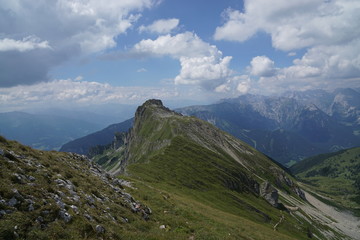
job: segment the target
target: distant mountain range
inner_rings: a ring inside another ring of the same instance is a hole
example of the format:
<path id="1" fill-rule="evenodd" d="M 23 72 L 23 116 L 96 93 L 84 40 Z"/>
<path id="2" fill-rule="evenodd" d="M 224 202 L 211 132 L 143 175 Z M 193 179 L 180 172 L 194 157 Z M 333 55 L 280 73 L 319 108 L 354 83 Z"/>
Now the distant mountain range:
<path id="1" fill-rule="evenodd" d="M 194 106 L 177 109 L 175 110 L 184 115 L 195 116 L 210 123 L 242 140 L 281 163 L 290 165 L 304 158 L 318 154 L 352 147 L 360 146 L 360 94 L 358 90 L 352 89 L 338 89 L 332 92 L 320 90 L 314 90 L 299 92 L 289 92 L 279 96 L 243 95 L 237 98 L 222 100 L 215 104 Z M 82 138 L 83 143 L 88 142 L 87 146 L 110 144 L 114 137 L 102 138 L 101 142 L 91 135 Z M 71 142 L 62 148 L 63 151 L 72 151 L 83 154 L 87 152 L 76 146 L 79 142 Z M 123 127 L 113 131 L 124 131 Z M 105 136 L 106 129 L 101 134 Z"/>
<path id="2" fill-rule="evenodd" d="M 0 113 L 0 135 L 1 135 L 9 139 L 16 140 L 24 144 L 38 149 L 49 150 L 57 150 L 65 143 L 77 138 L 87 135 L 103 127 L 102 125 L 96 123 L 90 122 L 85 119 L 76 119 L 52 115 L 32 114 L 21 112 L 10 112 L 6 113 Z"/>
<path id="3" fill-rule="evenodd" d="M 260 96 L 247 94 L 234 99 L 226 99 L 212 105 L 188 107 L 176 110 L 182 114 L 194 116 L 210 122 L 221 129 L 230 133 L 280 162 L 283 164 L 296 162 L 306 157 L 325 152 L 333 151 L 356 146 L 360 146 L 360 93 L 353 89 L 337 89 L 332 93 L 320 90 L 287 93 L 282 96 L 275 97 Z"/>
<path id="4" fill-rule="evenodd" d="M 85 155 L 89 154 L 89 150 L 93 147 L 99 146 L 106 146 L 114 140 L 115 133 L 128 131 L 132 125 L 133 118 L 120 123 L 111 125 L 101 130 L 96 132 L 74 140 L 67 143 L 63 145 L 60 149 L 60 151 L 69 152 L 73 152 Z"/>

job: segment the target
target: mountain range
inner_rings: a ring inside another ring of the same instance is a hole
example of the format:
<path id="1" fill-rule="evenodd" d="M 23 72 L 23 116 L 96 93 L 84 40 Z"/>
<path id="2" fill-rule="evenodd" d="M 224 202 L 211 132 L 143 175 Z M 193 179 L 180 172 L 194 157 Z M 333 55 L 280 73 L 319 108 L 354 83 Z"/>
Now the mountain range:
<path id="1" fill-rule="evenodd" d="M 330 220 L 328 216 L 335 217 L 337 212 L 328 213 L 327 217 L 321 213 L 321 209 L 308 208 L 311 204 L 315 205 L 324 203 L 315 204 L 312 195 L 304 191 L 293 177 L 285 168 L 245 143 L 226 133 L 207 122 L 194 117 L 184 116 L 163 106 L 160 100 L 149 100 L 137 109 L 134 120 L 133 127 L 126 133 L 118 135 L 111 146 L 101 154 L 96 156 L 92 159 L 113 175 L 124 175 L 136 182 L 140 188 L 169 194 L 185 206 L 192 206 L 192 211 L 203 216 L 204 206 L 209 220 L 223 223 L 224 219 L 219 219 L 213 216 L 224 216 L 230 214 L 231 218 L 235 217 L 239 223 L 248 220 L 259 228 L 266 227 L 256 234 L 252 232 L 251 237 L 262 239 L 280 239 L 287 236 L 298 239 L 304 239 L 316 236 L 321 239 L 342 238 L 347 237 L 336 235 L 345 233 L 349 236 L 357 235 Z M 203 238 L 217 237 L 217 239 L 224 239 L 223 231 L 219 233 L 211 232 Z M 249 237 L 249 231 L 242 233 L 233 231 L 237 239 Z M 267 227 L 285 236 L 273 236 L 267 235 Z M 313 216 L 320 213 L 322 220 L 315 222 Z M 329 225 L 335 232 L 328 234 Z M 185 223 L 182 228 L 187 228 Z"/>
<path id="2" fill-rule="evenodd" d="M 0 134 L 9 139 L 13 139 L 37 149 L 50 150 L 57 150 L 65 143 L 91 133 L 103 127 L 104 126 L 84 119 L 77 119 L 52 115 L 33 114 L 22 112 L 9 112 L 7 113 L 0 113 Z"/>
<path id="3" fill-rule="evenodd" d="M 272 96 L 268 97 L 247 94 L 234 99 L 225 99 L 215 104 L 203 106 L 196 106 L 179 109 L 181 113 L 198 117 L 205 120 L 243 140 L 283 164 L 291 164 L 304 158 L 318 154 L 352 147 L 360 145 L 360 137 L 359 133 L 360 125 L 360 93 L 353 89 L 338 89 L 331 93 L 321 90 L 287 93 L 282 96 L 276 97 Z"/>
<path id="4" fill-rule="evenodd" d="M 360 223 L 358 219 L 329 205 L 333 203 L 331 199 L 325 203 L 317 198 L 316 191 L 305 183 L 299 183 L 287 169 L 247 144 L 207 122 L 194 117 L 184 116 L 165 107 L 160 100 L 149 100 L 137 109 L 131 127 L 128 131 L 114 135 L 112 143 L 97 154 L 90 161 L 87 157 L 71 153 L 38 151 L 0 137 L 0 162 L 2 166 L 0 173 L 2 180 L 0 184 L 0 238 L 13 239 L 200 239 L 356 239 L 358 235 L 357 227 Z"/>
<path id="5" fill-rule="evenodd" d="M 338 89 L 332 92 L 317 90 L 298 92 L 288 92 L 281 96 L 263 96 L 247 94 L 234 99 L 225 99 L 215 104 L 192 106 L 174 110 L 184 115 L 195 116 L 208 122 L 244 141 L 279 162 L 289 166 L 302 159 L 322 153 L 353 147 L 360 145 L 360 93 L 354 89 Z M 97 145 L 111 144 L 113 135 L 98 143 L 93 136 L 84 136 L 81 141 Z M 83 154 L 88 154 L 81 149 L 76 148 L 76 142 L 70 142 L 60 150 L 65 151 L 72 151 Z M 123 132 L 123 128 L 114 129 L 114 131 Z"/>

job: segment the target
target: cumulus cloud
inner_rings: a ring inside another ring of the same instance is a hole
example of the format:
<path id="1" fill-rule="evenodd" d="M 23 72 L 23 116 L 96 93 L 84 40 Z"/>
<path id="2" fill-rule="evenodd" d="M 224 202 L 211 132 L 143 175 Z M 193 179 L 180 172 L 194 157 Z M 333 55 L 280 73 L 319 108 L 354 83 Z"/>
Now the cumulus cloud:
<path id="1" fill-rule="evenodd" d="M 243 81 L 239 83 L 238 82 L 237 88 L 236 88 L 239 93 L 244 94 L 248 93 L 250 89 L 251 85 L 250 80 L 246 80 L 248 81 Z"/>
<path id="2" fill-rule="evenodd" d="M 41 41 L 37 38 L 33 36 L 29 36 L 19 40 L 10 39 L 8 38 L 0 39 L 0 52 L 7 51 L 16 51 L 23 52 L 33 50 L 38 48 L 41 49 L 52 49 L 49 45 L 48 41 Z"/>
<path id="3" fill-rule="evenodd" d="M 267 84 L 269 88 L 277 86 L 277 90 L 291 86 L 302 88 L 336 86 L 340 82 L 353 84 L 354 79 L 360 80 L 360 62 L 359 58 L 360 46 L 360 2 L 356 0 L 335 0 L 331 1 L 315 0 L 294 1 L 276 0 L 272 1 L 262 0 L 244 0 L 244 11 L 232 9 L 227 9 L 223 14 L 225 18 L 225 23 L 216 29 L 214 36 L 216 40 L 237 41 L 242 42 L 248 40 L 259 32 L 264 32 L 270 35 L 273 47 L 283 51 L 289 51 L 288 56 L 295 56 L 295 49 L 305 49 L 305 54 L 294 60 L 293 65 L 274 71 L 273 62 L 265 59 L 254 58 L 251 62 L 251 75 L 259 77 L 260 84 Z"/>
<path id="4" fill-rule="evenodd" d="M 151 7 L 158 2 L 154 0 L 128 0 L 124 1 L 110 0 L 105 1 L 83 0 L 29 1 L 31 0 L 14 1 L 0 0 L 0 27 L 1 31 L 0 48 L 0 70 L 3 76 L 0 82 L 0 86 L 13 86 L 19 84 L 31 84 L 36 82 L 49 80 L 48 72 L 53 67 L 75 56 L 82 56 L 105 50 L 116 46 L 115 37 L 126 32 L 140 16 L 139 14 L 143 9 Z M 18 66 L 22 67 L 23 74 L 18 74 Z M 40 62 L 34 65 L 34 59 Z M 41 56 L 44 60 L 37 58 Z M 38 37 L 28 37 L 29 35 Z"/>
<path id="5" fill-rule="evenodd" d="M 250 79 L 248 75 L 236 75 L 228 79 L 225 83 L 224 83 L 215 88 L 215 92 L 218 93 L 223 93 L 225 98 L 226 97 L 231 97 L 238 96 L 240 92 L 240 94 L 245 94 L 249 92 L 251 88 L 251 83 Z"/>
<path id="6" fill-rule="evenodd" d="M 171 19 L 162 19 L 155 21 L 150 25 L 146 26 L 143 25 L 139 27 L 139 31 L 141 32 L 145 32 L 145 31 L 153 33 L 162 34 L 167 34 L 169 33 L 177 27 L 179 23 L 179 19 L 173 18 Z"/>
<path id="7" fill-rule="evenodd" d="M 341 0 L 331 1 L 315 0 L 293 1 L 277 0 L 273 1 L 261 0 L 244 0 L 244 13 L 233 9 L 229 9 L 224 13 L 226 20 L 225 24 L 217 28 L 214 37 L 218 40 L 245 41 L 259 31 L 265 31 L 271 35 L 274 47 L 283 50 L 289 50 L 312 46 L 318 44 L 336 44 L 345 42 L 359 36 L 360 17 L 357 13 L 360 7 L 360 3 L 355 0 Z"/>
<path id="8" fill-rule="evenodd" d="M 263 77 L 268 77 L 272 76 L 276 73 L 276 69 L 274 67 L 274 61 L 265 56 L 257 56 L 252 59 L 250 65 L 251 63 L 250 71 L 251 75 Z"/>
<path id="9" fill-rule="evenodd" d="M 191 32 L 185 32 L 174 35 L 169 34 L 160 36 L 154 40 L 148 39 L 142 40 L 134 46 L 133 51 L 139 54 L 154 56 L 162 56 L 167 55 L 175 58 L 179 58 L 184 56 L 188 57 L 209 56 L 221 56 L 222 54 L 215 46 L 205 42 L 195 34 Z"/>
<path id="10" fill-rule="evenodd" d="M 137 54 L 156 57 L 163 56 L 169 56 L 179 60 L 180 61 L 181 69 L 179 75 L 174 78 L 175 84 L 180 84 L 199 85 L 208 90 L 214 90 L 220 85 L 227 81 L 231 76 L 233 72 L 229 67 L 232 56 L 222 56 L 222 52 L 218 50 L 216 46 L 210 44 L 204 41 L 195 34 L 190 32 L 185 32 L 175 35 L 171 35 L 169 34 L 161 36 L 154 40 L 150 39 L 146 39 L 141 41 L 135 45 L 132 51 Z"/>
<path id="11" fill-rule="evenodd" d="M 228 79 L 232 72 L 229 67 L 229 64 L 232 58 L 233 57 L 227 56 L 223 58 L 218 58 L 215 56 L 203 56 L 201 57 L 181 57 L 180 60 L 181 68 L 180 73 L 175 79 L 175 84 L 186 84 L 201 85 L 207 89 L 214 89 Z"/>

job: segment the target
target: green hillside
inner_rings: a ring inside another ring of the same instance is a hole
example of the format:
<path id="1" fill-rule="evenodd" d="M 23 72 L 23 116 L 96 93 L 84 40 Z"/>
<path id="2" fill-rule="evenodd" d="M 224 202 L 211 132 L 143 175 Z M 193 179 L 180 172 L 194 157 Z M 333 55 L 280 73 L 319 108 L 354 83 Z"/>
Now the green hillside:
<path id="1" fill-rule="evenodd" d="M 314 189 L 326 197 L 329 197 L 335 200 L 340 205 L 353 209 L 360 215 L 360 147 L 344 150 L 342 150 L 334 153 L 324 154 L 305 159 L 291 167 L 291 171 L 302 181 L 310 185 Z"/>
<path id="2" fill-rule="evenodd" d="M 167 184 L 155 178 L 141 179 L 142 168 L 133 164 L 131 172 L 139 171 L 139 177 L 132 179 L 132 184 L 125 180 L 113 178 L 88 159 L 78 155 L 52 151 L 50 152 L 35 150 L 12 141 L 0 137 L 0 174 L 1 178 L 0 187 L 0 239 L 138 239 L 305 239 L 310 232 L 318 234 L 317 229 L 308 224 L 298 229 L 295 221 L 289 214 L 271 206 L 265 201 L 257 197 L 247 190 L 237 191 L 223 188 L 221 182 L 214 182 L 213 186 L 205 187 L 185 186 L 179 191 L 175 190 L 183 183 L 176 180 Z M 173 142 L 176 146 L 188 144 L 181 139 L 177 139 Z M 289 221 L 281 221 L 274 232 L 274 227 L 283 216 Z M 179 155 L 169 148 L 175 158 Z M 210 156 L 206 150 L 202 158 Z M 209 181 L 216 179 L 209 175 Z M 205 149 L 194 147 L 196 151 Z M 186 156 L 199 156 L 194 153 Z M 191 179 L 187 184 L 194 184 Z M 164 171 L 163 180 L 167 178 Z M 203 158 L 199 166 L 205 162 Z M 185 180 L 184 175 L 180 181 Z M 189 160 L 183 164 L 188 164 Z"/>
<path id="3" fill-rule="evenodd" d="M 140 191 L 132 192 L 137 197 L 153 208 L 159 223 L 169 226 L 167 239 L 188 239 L 307 239 L 315 234 L 319 238 L 328 239 L 326 232 L 333 231 L 330 227 L 312 219 L 307 213 L 297 208 L 296 204 L 306 204 L 302 198 L 303 194 L 293 178 L 271 160 L 248 145 L 225 133 L 208 123 L 193 117 L 185 117 L 166 108 L 158 100 L 151 100 L 138 108 L 135 117 L 134 126 L 123 140 L 124 144 L 115 150 L 110 149 L 102 155 L 97 156 L 93 159 L 101 164 L 110 172 L 125 175 L 127 179 L 131 180 Z M 333 236 L 341 236 L 338 232 L 332 232 Z M 291 212 L 288 208 L 297 210 Z"/>

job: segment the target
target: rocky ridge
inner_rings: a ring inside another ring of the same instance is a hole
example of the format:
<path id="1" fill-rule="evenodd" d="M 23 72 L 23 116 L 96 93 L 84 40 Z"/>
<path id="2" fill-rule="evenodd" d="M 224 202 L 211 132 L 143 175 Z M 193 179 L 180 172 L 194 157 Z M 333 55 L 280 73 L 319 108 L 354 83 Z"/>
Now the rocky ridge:
<path id="1" fill-rule="evenodd" d="M 134 125 L 121 141 L 117 141 L 112 144 L 124 143 L 114 152 L 121 153 L 117 159 L 118 163 L 107 169 L 113 174 L 126 173 L 126 169 L 129 164 L 140 162 L 147 162 L 153 152 L 161 151 L 172 143 L 172 139 L 181 136 L 217 154 L 225 154 L 229 156 L 238 164 L 240 164 L 242 170 L 233 174 L 240 180 L 224 180 L 224 184 L 227 188 L 239 191 L 246 189 L 256 195 L 262 197 L 274 207 L 279 207 L 277 191 L 275 187 L 284 191 L 292 192 L 302 199 L 306 200 L 302 191 L 286 172 L 268 159 L 259 159 L 255 150 L 228 134 L 201 120 L 191 117 L 186 117 L 163 106 L 162 101 L 153 99 L 146 102 L 136 110 L 135 116 Z M 270 172 L 275 180 L 270 182 L 265 180 L 262 176 L 266 172 Z M 265 189 L 259 186 L 266 183 Z M 114 161 L 114 157 L 109 157 L 110 161 Z"/>
<path id="2" fill-rule="evenodd" d="M 193 117 L 183 116 L 164 107 L 160 100 L 149 100 L 137 109 L 135 116 L 134 125 L 121 141 L 118 149 L 114 149 L 93 158 L 114 174 L 125 174 L 139 182 L 150 184 L 153 189 L 165 189 L 192 201 L 198 201 L 202 204 L 207 204 L 216 209 L 231 209 L 231 213 L 236 215 L 240 211 L 243 217 L 267 224 L 273 223 L 273 228 L 277 230 L 288 225 L 304 234 L 322 239 L 334 239 L 338 236 L 345 237 L 336 230 L 329 232 L 327 222 L 316 222 L 309 218 L 302 208 L 314 209 L 307 202 L 306 196 L 294 178 L 284 169 L 270 159 L 234 137 L 218 129 L 209 123 Z M 212 199 L 210 204 L 208 199 Z M 281 216 L 276 216 L 275 212 Z"/>

